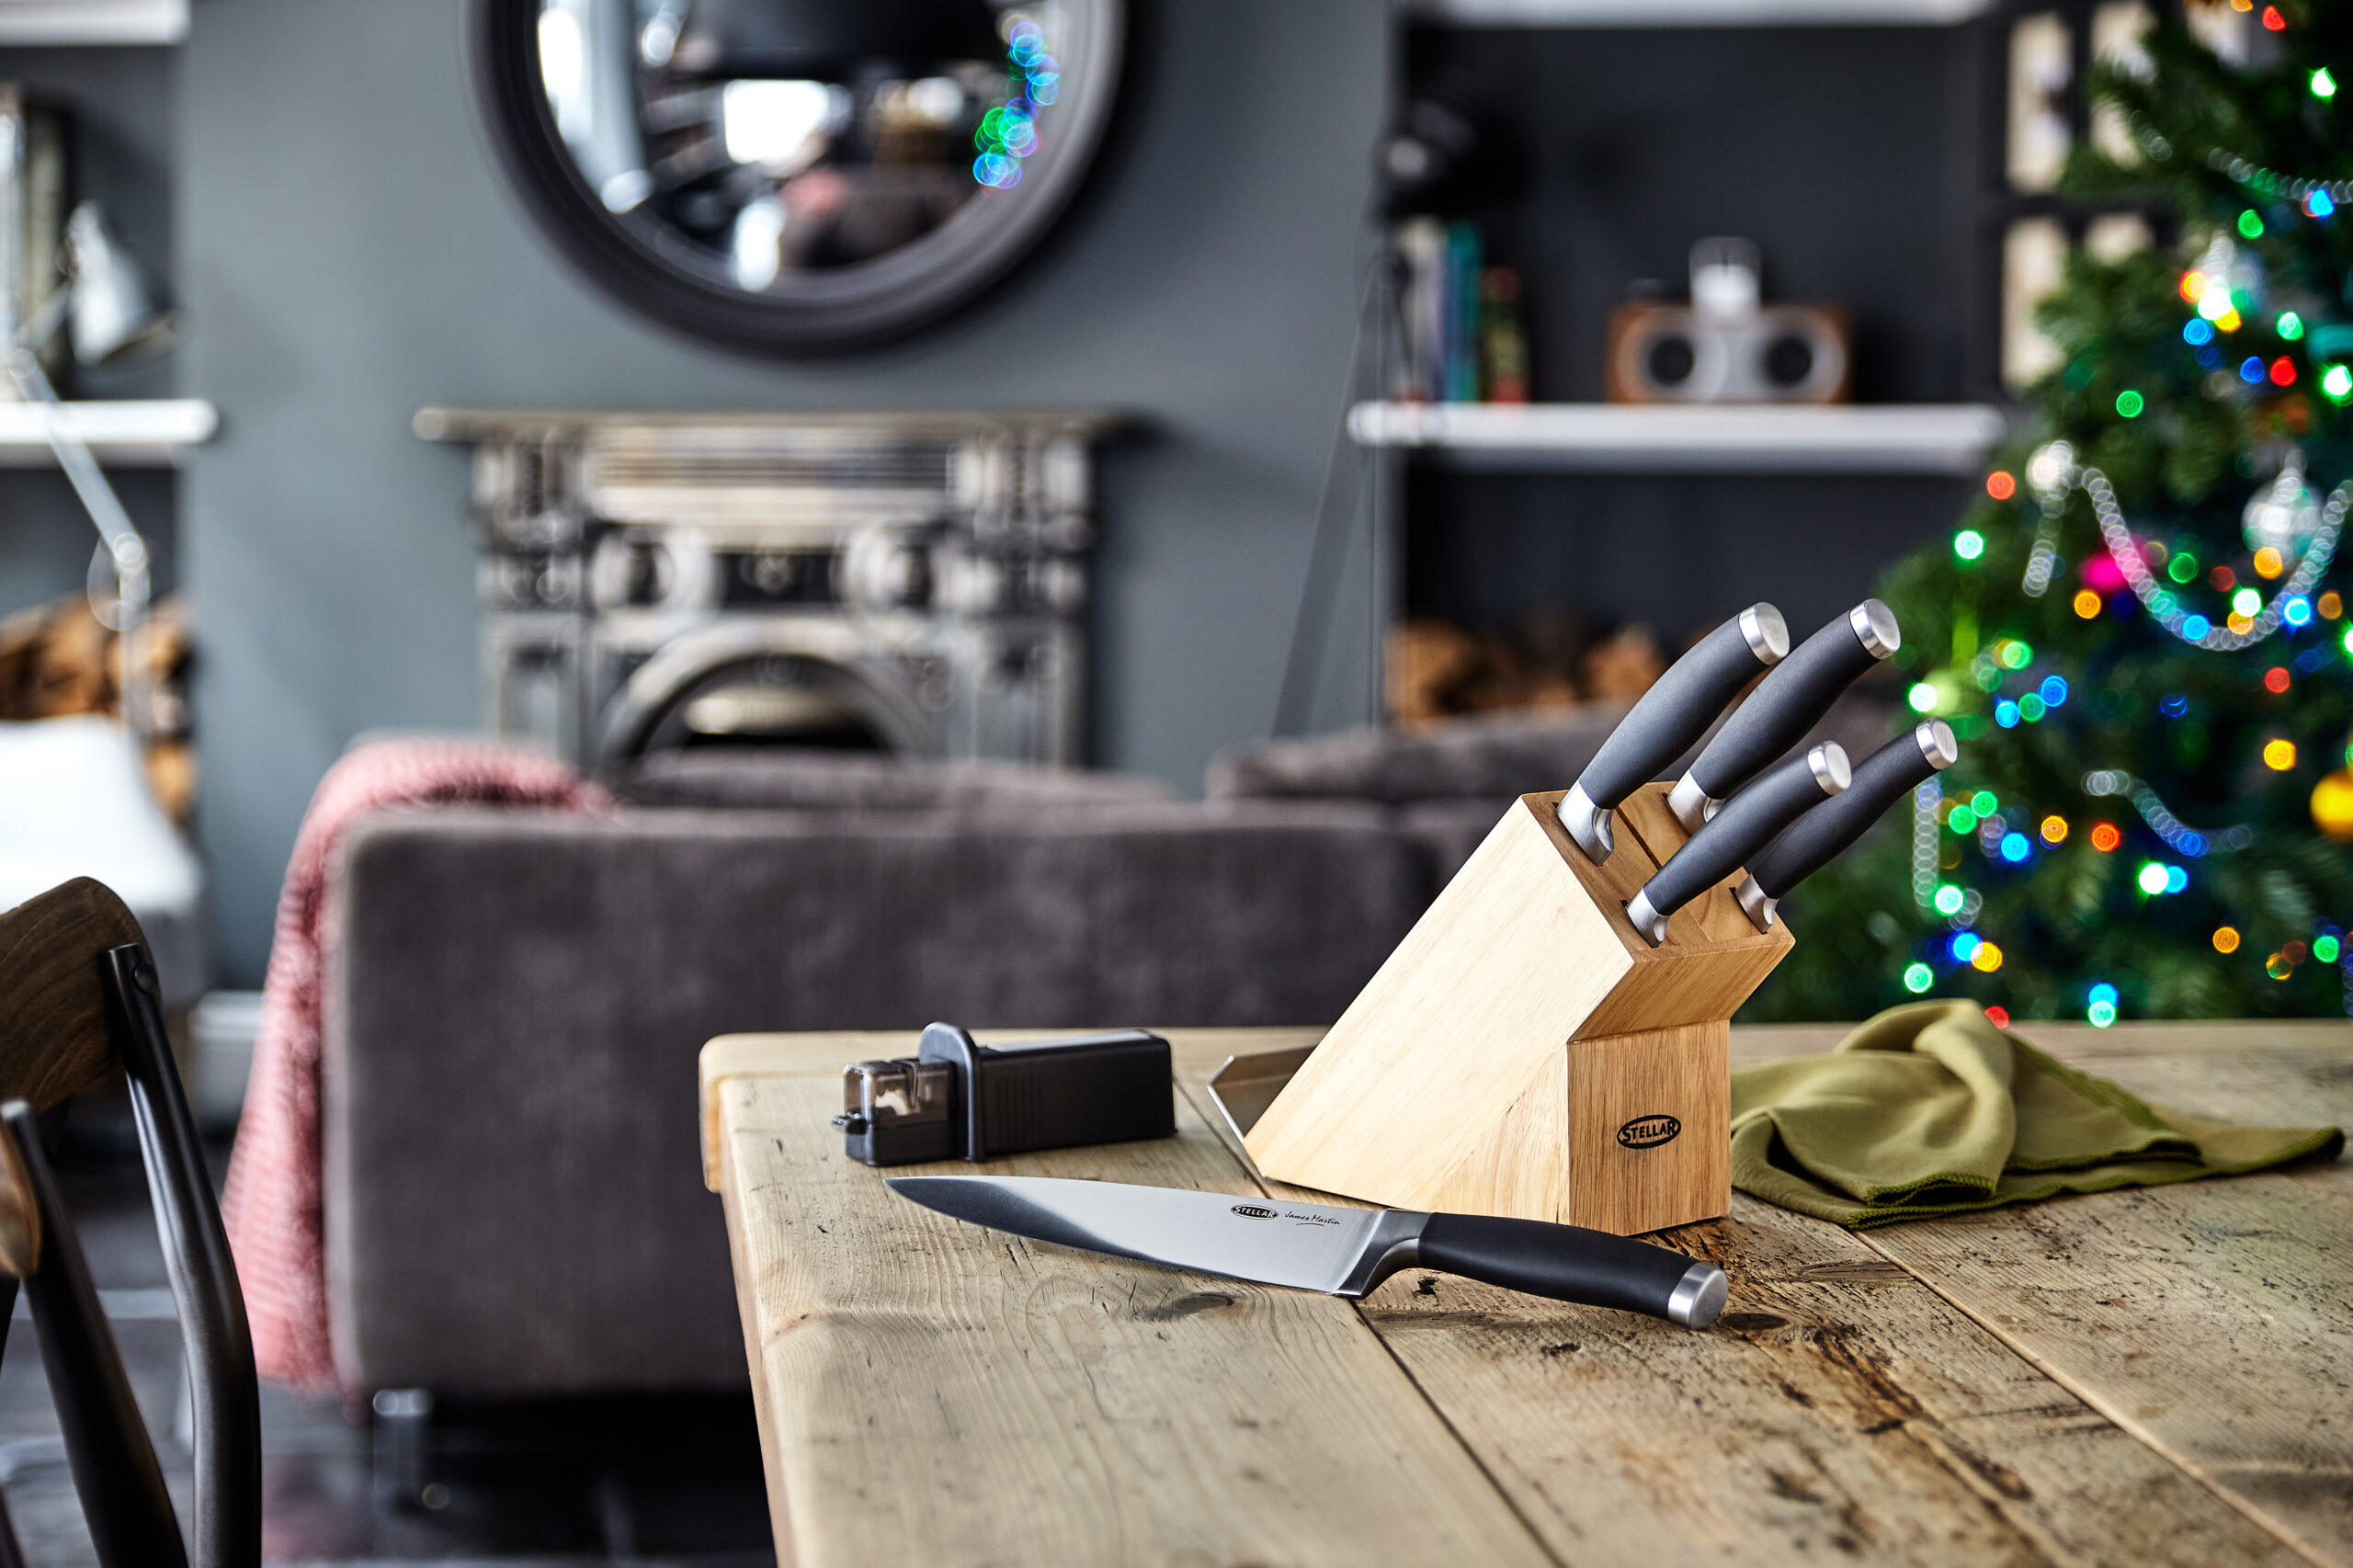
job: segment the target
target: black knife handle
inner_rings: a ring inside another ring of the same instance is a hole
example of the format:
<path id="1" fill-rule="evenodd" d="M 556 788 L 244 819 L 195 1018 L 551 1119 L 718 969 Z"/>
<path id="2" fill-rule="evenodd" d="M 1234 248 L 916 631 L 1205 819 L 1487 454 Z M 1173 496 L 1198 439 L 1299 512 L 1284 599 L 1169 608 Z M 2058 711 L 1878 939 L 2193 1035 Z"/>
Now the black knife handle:
<path id="1" fill-rule="evenodd" d="M 1857 676 L 1900 647 L 1900 631 L 1892 611 L 1874 597 L 1816 631 L 1789 655 L 1726 722 L 1677 785 L 1670 802 L 1686 829 L 1692 832 L 1727 799 L 1806 733 Z"/>
<path id="2" fill-rule="evenodd" d="M 1761 927 L 1771 924 L 1770 904 L 1859 838 L 1894 802 L 1957 759 L 1957 744 L 1950 728 L 1940 719 L 1920 723 L 1911 733 L 1889 742 L 1854 767 L 1847 790 L 1806 811 L 1748 862 L 1749 875 L 1739 892 L 1742 903 Z M 1754 904 L 1760 900 L 1766 906 L 1762 919 Z"/>
<path id="3" fill-rule="evenodd" d="M 1697 1328 L 1705 1328 L 1721 1312 L 1726 1293 L 1726 1277 L 1716 1266 L 1663 1247 L 1580 1227 L 1524 1219 L 1438 1213 L 1429 1216 L 1417 1243 L 1417 1266 L 1547 1298 L 1647 1314 Z"/>
<path id="4" fill-rule="evenodd" d="M 1846 790 L 1851 774 L 1842 747 L 1825 741 L 1773 769 L 1734 796 L 1675 853 L 1628 904 L 1628 916 L 1654 947 L 1664 940 L 1666 918 L 1689 901 L 1725 878 L 1806 810 Z"/>
<path id="5" fill-rule="evenodd" d="M 1591 858 L 1603 861 L 1613 847 L 1608 814 L 1642 785 L 1649 781 L 1700 735 L 1745 682 L 1779 663 L 1790 650 L 1786 622 L 1775 606 L 1761 601 L 1719 626 L 1679 658 L 1636 702 L 1597 750 L 1558 810 L 1566 827 Z"/>

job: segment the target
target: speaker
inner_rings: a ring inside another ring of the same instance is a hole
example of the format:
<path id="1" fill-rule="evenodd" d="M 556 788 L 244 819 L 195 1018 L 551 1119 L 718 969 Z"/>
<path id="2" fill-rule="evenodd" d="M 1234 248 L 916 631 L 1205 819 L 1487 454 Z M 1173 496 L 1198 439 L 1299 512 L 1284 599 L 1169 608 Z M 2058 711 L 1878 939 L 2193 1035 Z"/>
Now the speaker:
<path id="1" fill-rule="evenodd" d="M 1677 303 L 1636 302 L 1614 310 L 1608 324 L 1605 393 L 1611 402 L 1641 403 L 1831 403 L 1847 401 L 1850 388 L 1851 333 L 1843 312 L 1830 307 L 1775 304 L 1735 315 Z"/>

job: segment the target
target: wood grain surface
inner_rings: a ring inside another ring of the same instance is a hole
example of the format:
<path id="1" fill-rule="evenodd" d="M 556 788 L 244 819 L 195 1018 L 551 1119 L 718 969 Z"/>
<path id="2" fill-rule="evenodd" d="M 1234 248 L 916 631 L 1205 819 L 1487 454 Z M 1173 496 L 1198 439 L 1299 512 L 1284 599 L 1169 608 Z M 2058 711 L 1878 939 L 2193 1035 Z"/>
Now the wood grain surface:
<path id="1" fill-rule="evenodd" d="M 101 981 L 100 955 L 110 948 L 144 941 L 136 920 L 116 894 L 95 880 L 74 879 L 0 915 L 0 1101 L 21 1097 L 43 1111 L 110 1070 L 115 1064 Z"/>
<path id="2" fill-rule="evenodd" d="M 843 1158 L 832 1085 L 807 1078 L 733 1078 L 722 1087 L 730 1235 L 748 1271 L 746 1333 L 762 1401 L 780 1560 L 799 1563 L 1103 1565 L 1132 1563 L 1543 1563 L 1549 1559 L 1350 1304 L 1334 1298 L 1158 1269 L 986 1232 L 891 1196 L 879 1171 Z M 1255 1186 L 1188 1105 L 1179 1100 L 1180 1135 L 1171 1140 L 894 1171 L 1101 1177 L 1258 1196 Z"/>
<path id="3" fill-rule="evenodd" d="M 824 1123 L 844 1061 L 912 1051 L 914 1037 L 734 1037 L 705 1058 L 787 1563 L 1384 1562 L 2098 1564 L 2353 1563 L 2348 1198 L 2338 1165 L 2087 1197 L 1855 1234 L 1738 1197 L 1731 1217 L 1661 1237 L 1733 1275 L 1728 1312 L 1704 1335 L 1410 1269 L 1360 1306 L 1104 1259 L 874 1208 L 880 1173 L 849 1164 Z M 2237 1025 L 2029 1028 L 2045 1049 L 2161 1102 L 2239 1119 L 2307 1125 L 2353 1111 L 2353 1027 Z M 1066 1152 L 990 1167 L 1249 1192 L 1238 1142 L 1211 1130 L 1205 1080 L 1227 1054 L 1310 1043 L 1317 1031 L 1173 1031 L 1184 1135 L 1165 1143 Z M 1733 1030 L 1734 1065 L 1830 1046 L 1843 1028 Z"/>
<path id="4" fill-rule="evenodd" d="M 1683 838 L 1665 803 L 1665 785 L 1640 790 L 1617 813 L 1617 850 L 1598 867 L 1573 844 L 1556 815 L 1562 792 L 1525 795 L 1506 813 L 1343 1014 L 1247 1137 L 1259 1168 L 1302 1186 L 1394 1206 L 1574 1221 L 1631 1234 L 1723 1213 L 1730 1167 L 1698 1139 L 1657 1150 L 1632 1174 L 1613 1137 L 1627 1115 L 1665 1113 L 1699 1127 L 1716 1121 L 1725 1102 L 1720 1040 L 1730 1017 L 1792 945 L 1785 926 L 1760 934 L 1733 904 L 1729 879 L 1668 918 L 1666 942 L 1654 949 L 1631 926 L 1623 906 Z M 1669 1031 L 1707 1030 L 1714 1070 L 1703 1084 L 1687 1071 L 1657 1072 L 1652 1044 Z M 1633 1176 L 1581 1190 L 1577 1173 Z M 1603 1082 L 1620 1065 L 1634 1071 L 1628 1083 Z M 1612 1110 L 1647 1098 L 1640 1111 Z"/>

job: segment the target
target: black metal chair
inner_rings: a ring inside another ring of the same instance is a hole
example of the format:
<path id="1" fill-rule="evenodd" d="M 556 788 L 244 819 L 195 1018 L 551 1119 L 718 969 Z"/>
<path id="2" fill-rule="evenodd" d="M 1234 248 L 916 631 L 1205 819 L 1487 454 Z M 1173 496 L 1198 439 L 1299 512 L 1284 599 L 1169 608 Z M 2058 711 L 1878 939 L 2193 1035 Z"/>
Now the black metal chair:
<path id="1" fill-rule="evenodd" d="M 19 1285 L 28 1299 L 73 1474 L 99 1561 L 107 1568 L 257 1568 L 260 1559 L 260 1424 L 255 1360 L 237 1275 L 162 1021 L 155 974 L 136 920 L 109 889 L 83 878 L 0 915 L 0 1349 Z M 38 1116 L 119 1065 L 125 1072 L 150 1195 L 187 1349 L 195 1436 L 195 1526 L 185 1546 L 154 1449 L 134 1402 L 120 1357 L 43 1151 Z M 17 1568 L 22 1553 L 0 1504 L 0 1568 Z"/>

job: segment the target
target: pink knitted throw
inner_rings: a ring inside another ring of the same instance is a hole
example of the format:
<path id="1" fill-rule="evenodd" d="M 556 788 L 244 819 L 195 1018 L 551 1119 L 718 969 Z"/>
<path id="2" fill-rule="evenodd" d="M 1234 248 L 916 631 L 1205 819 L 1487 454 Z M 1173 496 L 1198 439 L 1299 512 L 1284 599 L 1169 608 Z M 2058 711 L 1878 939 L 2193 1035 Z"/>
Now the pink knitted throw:
<path id="1" fill-rule="evenodd" d="M 301 1391 L 325 1394 L 341 1390 L 330 1330 L 323 1230 L 320 1106 L 323 998 L 334 956 L 330 876 L 341 837 L 362 815 L 383 807 L 439 802 L 480 802 L 581 811 L 611 810 L 611 799 L 561 763 L 483 741 L 415 738 L 366 744 L 339 758 L 319 784 L 300 829 L 279 900 L 251 1074 L 222 1200 L 223 1216 L 239 1273 L 261 1376 Z"/>

